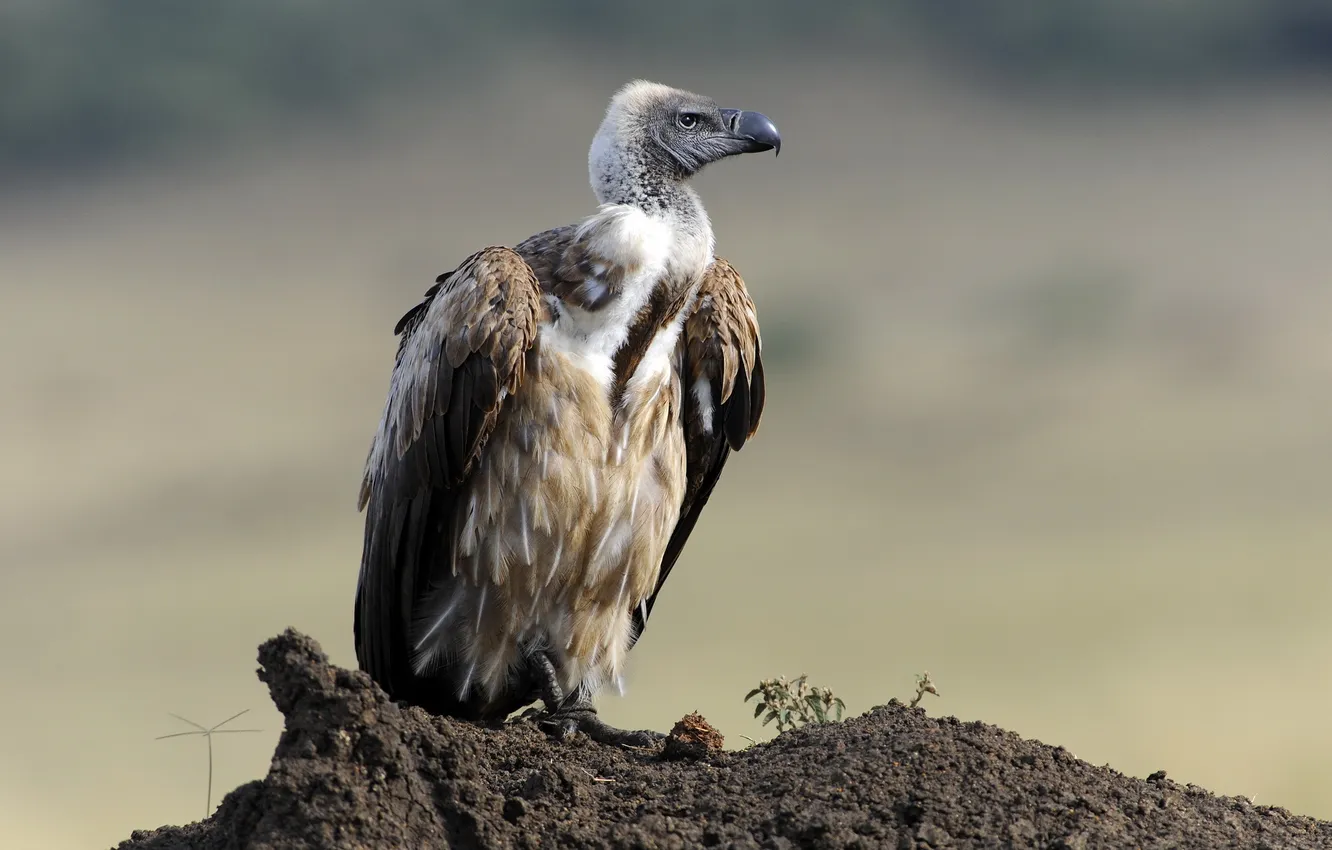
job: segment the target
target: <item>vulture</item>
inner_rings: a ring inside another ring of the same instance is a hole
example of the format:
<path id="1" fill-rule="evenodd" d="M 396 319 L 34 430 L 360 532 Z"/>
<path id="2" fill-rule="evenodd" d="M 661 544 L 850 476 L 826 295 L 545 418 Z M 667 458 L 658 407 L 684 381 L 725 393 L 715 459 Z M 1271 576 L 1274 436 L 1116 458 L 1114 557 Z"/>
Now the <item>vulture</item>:
<path id="1" fill-rule="evenodd" d="M 442 276 L 395 326 L 399 341 L 382 416 L 371 443 L 358 501 L 366 523 L 353 615 L 357 663 L 390 697 L 440 715 L 492 723 L 541 701 L 537 722 L 556 739 L 581 731 L 598 742 L 642 746 L 661 738 L 656 732 L 620 730 L 599 719 L 592 699 L 606 684 L 621 690 L 625 662 L 729 457 L 757 432 L 765 394 L 756 309 L 736 268 L 714 254 L 713 226 L 689 179 L 710 163 L 739 154 L 781 150 L 777 127 L 762 113 L 718 107 L 710 97 L 638 79 L 614 93 L 588 151 L 589 177 L 598 205 L 588 217 L 508 246 L 485 247 Z"/>

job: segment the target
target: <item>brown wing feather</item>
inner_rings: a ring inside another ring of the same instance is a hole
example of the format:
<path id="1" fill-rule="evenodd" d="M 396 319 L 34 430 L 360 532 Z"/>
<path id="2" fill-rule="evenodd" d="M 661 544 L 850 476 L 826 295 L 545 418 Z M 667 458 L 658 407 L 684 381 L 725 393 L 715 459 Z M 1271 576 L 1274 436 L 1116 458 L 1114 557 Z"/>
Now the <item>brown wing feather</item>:
<path id="1" fill-rule="evenodd" d="M 725 260 L 717 258 L 703 278 L 697 306 L 685 324 L 681 338 L 683 414 L 687 460 L 686 488 L 679 521 L 666 548 L 656 588 L 642 610 L 635 611 L 636 631 L 640 635 L 660 591 L 675 564 L 719 478 L 731 450 L 739 451 L 757 431 L 765 400 L 765 391 L 759 329 L 755 307 L 738 272 Z M 693 388 L 700 379 L 706 380 L 711 395 L 712 413 L 700 405 Z"/>
<path id="2" fill-rule="evenodd" d="M 422 302 L 403 316 L 394 331 L 402 334 L 383 417 L 369 457 L 358 503 L 366 512 L 364 547 L 356 598 L 354 631 L 358 663 L 393 697 L 413 702 L 442 713 L 458 713 L 463 707 L 449 704 L 448 688 L 428 687 L 411 670 L 408 632 L 420 596 L 451 577 L 454 546 L 452 528 L 455 500 L 504 408 L 504 401 L 524 381 L 526 361 L 545 308 L 536 276 L 521 256 L 512 249 L 493 247 L 474 254 L 452 272 L 440 276 Z"/>

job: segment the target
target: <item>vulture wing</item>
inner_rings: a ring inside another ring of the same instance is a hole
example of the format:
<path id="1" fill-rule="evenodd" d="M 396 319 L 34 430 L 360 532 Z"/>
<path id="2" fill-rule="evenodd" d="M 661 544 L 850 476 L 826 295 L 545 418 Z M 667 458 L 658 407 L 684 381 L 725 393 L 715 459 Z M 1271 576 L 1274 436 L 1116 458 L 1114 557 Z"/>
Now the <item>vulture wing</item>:
<path id="1" fill-rule="evenodd" d="M 680 339 L 682 368 L 683 418 L 687 456 L 686 490 L 679 520 L 668 543 L 654 593 L 635 614 L 635 634 L 641 634 L 660 590 L 675 564 L 713 490 L 732 449 L 738 451 L 757 430 L 765 399 L 765 388 L 757 313 L 738 272 L 725 260 L 717 258 L 704 275 L 695 311 L 687 320 Z"/>
<path id="2" fill-rule="evenodd" d="M 495 246 L 474 254 L 452 272 L 440 276 L 422 302 L 402 317 L 394 331 L 401 336 L 384 413 L 368 458 L 358 505 L 367 515 L 354 618 L 355 644 L 359 665 L 392 696 L 450 714 L 450 706 L 432 704 L 452 698 L 447 687 L 423 689 L 413 669 L 409 637 L 415 609 L 424 592 L 452 578 L 456 534 L 453 528 L 457 497 L 504 409 L 504 404 L 524 380 L 528 351 L 533 346 L 545 307 L 535 273 L 516 251 Z"/>

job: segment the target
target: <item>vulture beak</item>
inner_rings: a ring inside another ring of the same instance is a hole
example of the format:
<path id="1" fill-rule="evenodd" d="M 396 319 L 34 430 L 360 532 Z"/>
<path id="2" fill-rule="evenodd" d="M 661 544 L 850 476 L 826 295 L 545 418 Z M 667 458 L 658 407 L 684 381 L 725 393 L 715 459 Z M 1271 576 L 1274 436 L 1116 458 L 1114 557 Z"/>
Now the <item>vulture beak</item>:
<path id="1" fill-rule="evenodd" d="M 732 109 L 720 109 L 723 122 L 732 138 L 740 144 L 739 153 L 752 153 L 773 150 L 779 155 L 781 144 L 781 138 L 777 129 L 770 119 L 762 113 Z"/>

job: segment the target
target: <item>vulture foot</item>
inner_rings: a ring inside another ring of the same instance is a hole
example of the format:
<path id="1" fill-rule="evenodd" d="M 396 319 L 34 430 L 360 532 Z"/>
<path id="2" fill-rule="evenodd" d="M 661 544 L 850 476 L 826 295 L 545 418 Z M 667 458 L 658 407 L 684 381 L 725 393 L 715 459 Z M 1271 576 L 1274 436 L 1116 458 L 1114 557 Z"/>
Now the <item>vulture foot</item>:
<path id="1" fill-rule="evenodd" d="M 552 737 L 561 741 L 580 731 L 598 743 L 641 748 L 651 747 L 665 738 L 663 734 L 648 730 L 624 730 L 611 726 L 600 719 L 594 706 L 587 696 L 580 694 L 566 696 L 560 686 L 553 662 L 546 653 L 538 653 L 531 657 L 532 668 L 540 684 L 540 693 L 547 710 L 537 718 L 538 725 Z"/>
<path id="2" fill-rule="evenodd" d="M 600 719 L 594 707 L 586 703 L 575 703 L 545 714 L 538 722 L 542 729 L 557 740 L 564 740 L 575 732 L 582 732 L 598 743 L 639 748 L 651 747 L 665 738 L 663 734 L 650 730 L 624 730 L 610 725 Z"/>

